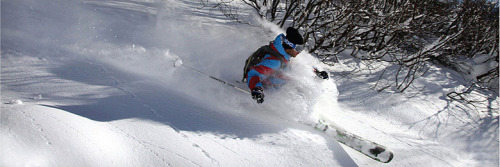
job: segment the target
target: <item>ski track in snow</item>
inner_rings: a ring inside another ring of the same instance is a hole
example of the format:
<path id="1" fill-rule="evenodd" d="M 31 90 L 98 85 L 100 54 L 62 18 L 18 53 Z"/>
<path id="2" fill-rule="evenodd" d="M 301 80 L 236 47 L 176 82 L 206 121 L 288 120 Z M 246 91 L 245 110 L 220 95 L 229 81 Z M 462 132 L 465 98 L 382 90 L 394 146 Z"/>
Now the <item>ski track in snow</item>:
<path id="1" fill-rule="evenodd" d="M 41 132 L 43 132 L 43 129 L 40 124 L 36 123 L 36 119 L 33 117 L 27 114 L 25 113 L 27 112 L 21 111 L 20 111 L 23 115 L 25 117 L 29 120 L 30 120 L 31 124 L 32 125 L 38 130 Z M 51 142 L 46 135 L 42 133 L 41 135 L 40 133 L 40 137 L 44 140 L 47 145 L 51 145 Z"/>
<path id="2" fill-rule="evenodd" d="M 116 129 L 122 134 L 122 135 L 126 137 L 131 139 L 139 144 L 153 155 L 159 159 L 165 164 L 169 166 L 172 166 L 169 162 L 162 157 L 161 156 L 158 152 L 157 152 L 150 148 L 153 147 L 159 148 L 170 153 L 174 155 L 182 158 L 198 166 L 200 166 L 194 162 L 191 161 L 187 158 L 174 152 L 164 148 L 154 145 L 142 140 L 138 139 L 121 129 L 115 126 L 112 127 Z"/>

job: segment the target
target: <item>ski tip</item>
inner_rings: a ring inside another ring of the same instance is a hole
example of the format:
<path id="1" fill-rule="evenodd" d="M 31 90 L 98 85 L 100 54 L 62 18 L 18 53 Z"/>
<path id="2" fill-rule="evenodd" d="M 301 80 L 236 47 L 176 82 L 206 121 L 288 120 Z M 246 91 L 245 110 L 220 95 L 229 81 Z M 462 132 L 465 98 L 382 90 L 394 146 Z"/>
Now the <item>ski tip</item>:
<path id="1" fill-rule="evenodd" d="M 386 161 L 382 161 L 380 162 L 387 163 L 388 163 L 393 159 L 394 155 L 391 151 L 390 154 L 387 160 Z"/>

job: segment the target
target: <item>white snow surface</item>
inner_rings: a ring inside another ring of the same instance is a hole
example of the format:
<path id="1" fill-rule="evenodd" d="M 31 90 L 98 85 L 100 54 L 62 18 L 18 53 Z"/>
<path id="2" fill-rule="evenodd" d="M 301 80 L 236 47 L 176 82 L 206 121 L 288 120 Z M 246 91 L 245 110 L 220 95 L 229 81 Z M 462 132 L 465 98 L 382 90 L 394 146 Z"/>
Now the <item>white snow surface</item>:
<path id="1" fill-rule="evenodd" d="M 352 70 L 354 66 L 364 65 L 351 59 L 342 59 L 339 64 L 332 67 L 321 64 L 309 53 L 302 53 L 292 60 L 291 69 L 288 73 L 292 80 L 278 90 L 267 90 L 264 104 L 256 104 L 250 96 L 184 67 L 173 66 L 182 63 L 245 88 L 245 84 L 237 84 L 235 80 L 240 80 L 244 61 L 251 53 L 283 31 L 264 21 L 258 27 L 235 23 L 215 11 L 200 7 L 199 1 L 167 0 L 1 0 L 1 143 L 0 166 L 309 166 L 499 166 L 498 113 L 498 99 L 491 102 L 497 112 L 483 113 L 474 112 L 467 106 L 448 102 L 445 97 L 447 92 L 461 86 L 456 73 L 436 68 L 415 84 L 428 89 L 402 94 L 374 90 L 376 79 L 370 73 Z M 375 161 L 343 145 L 308 125 L 314 122 L 321 115 L 352 133 L 386 146 L 395 153 L 393 161 L 386 164 Z M 311 66 L 331 71 L 332 79 L 322 80 L 314 77 Z"/>

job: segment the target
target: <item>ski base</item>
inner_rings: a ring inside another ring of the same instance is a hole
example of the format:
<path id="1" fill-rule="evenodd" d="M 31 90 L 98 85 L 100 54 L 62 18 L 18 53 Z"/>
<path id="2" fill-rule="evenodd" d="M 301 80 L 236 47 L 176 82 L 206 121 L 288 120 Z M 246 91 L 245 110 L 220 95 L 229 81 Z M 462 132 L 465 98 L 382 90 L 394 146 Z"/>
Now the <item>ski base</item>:
<path id="1" fill-rule="evenodd" d="M 389 150 L 385 147 L 381 145 L 371 141 L 362 138 L 333 125 L 325 123 L 324 121 L 320 120 L 315 124 L 314 128 L 321 131 L 325 132 L 325 134 L 334 138 L 339 142 L 375 160 L 383 163 L 387 163 L 391 161 L 394 157 L 393 152 Z"/>

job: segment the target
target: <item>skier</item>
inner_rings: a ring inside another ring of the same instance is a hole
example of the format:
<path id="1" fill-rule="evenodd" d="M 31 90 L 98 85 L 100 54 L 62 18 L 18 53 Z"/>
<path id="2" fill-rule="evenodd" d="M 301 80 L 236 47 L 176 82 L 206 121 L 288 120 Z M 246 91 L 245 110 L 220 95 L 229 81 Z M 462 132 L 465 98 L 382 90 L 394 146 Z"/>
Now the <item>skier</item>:
<path id="1" fill-rule="evenodd" d="M 304 40 L 298 31 L 298 30 L 292 27 L 288 27 L 286 31 L 286 37 L 284 34 L 280 34 L 268 45 L 262 46 L 247 59 L 244 71 L 244 75 L 242 81 L 247 83 L 251 91 L 252 98 L 258 102 L 256 103 L 262 103 L 265 97 L 263 92 L 264 88 L 268 88 L 283 85 L 287 79 L 281 72 L 286 68 L 292 57 L 296 57 L 303 49 Z M 324 71 L 319 71 L 315 68 L 314 71 L 320 78 L 328 79 L 328 74 Z"/>

